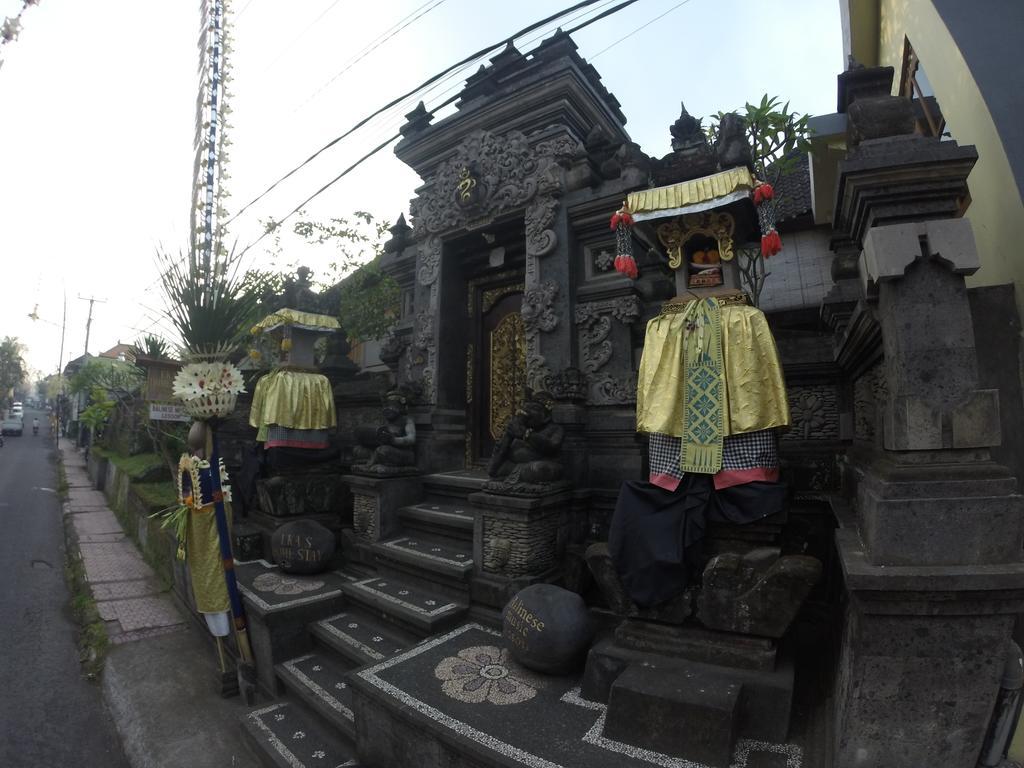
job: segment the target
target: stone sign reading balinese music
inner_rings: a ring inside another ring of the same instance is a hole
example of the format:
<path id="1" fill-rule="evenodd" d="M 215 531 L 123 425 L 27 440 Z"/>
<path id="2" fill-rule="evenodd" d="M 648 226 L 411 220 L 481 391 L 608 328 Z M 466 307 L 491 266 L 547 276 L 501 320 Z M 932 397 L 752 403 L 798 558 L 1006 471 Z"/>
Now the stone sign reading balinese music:
<path id="1" fill-rule="evenodd" d="M 520 664 L 537 671 L 552 674 L 565 674 L 576 668 L 590 644 L 594 629 L 583 599 L 577 594 L 549 584 L 537 584 L 525 588 L 515 595 L 505 608 L 503 614 L 503 636 L 507 642 L 510 653 Z"/>

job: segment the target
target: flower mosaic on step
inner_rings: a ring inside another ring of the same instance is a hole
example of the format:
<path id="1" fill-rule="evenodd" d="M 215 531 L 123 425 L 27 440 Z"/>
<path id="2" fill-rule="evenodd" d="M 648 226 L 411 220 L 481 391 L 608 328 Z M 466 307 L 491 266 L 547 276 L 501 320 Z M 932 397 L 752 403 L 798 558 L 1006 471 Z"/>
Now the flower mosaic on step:
<path id="1" fill-rule="evenodd" d="M 492 646 L 475 646 L 460 650 L 457 655 L 443 659 L 434 670 L 435 676 L 443 682 L 442 689 L 447 696 L 466 703 L 477 704 L 487 702 L 497 705 L 518 704 L 532 699 L 542 683 L 541 679 L 510 661 L 507 650 Z"/>
<path id="2" fill-rule="evenodd" d="M 267 573 L 258 575 L 253 581 L 253 588 L 260 592 L 268 592 L 279 595 L 295 595 L 318 590 L 324 586 L 324 582 L 300 579 L 275 573 Z"/>

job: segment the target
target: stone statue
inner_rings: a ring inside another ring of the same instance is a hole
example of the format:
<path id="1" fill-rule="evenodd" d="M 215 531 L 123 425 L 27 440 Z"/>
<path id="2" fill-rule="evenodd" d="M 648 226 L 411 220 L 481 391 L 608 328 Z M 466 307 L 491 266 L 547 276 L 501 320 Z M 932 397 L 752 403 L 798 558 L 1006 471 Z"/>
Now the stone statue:
<path id="1" fill-rule="evenodd" d="M 746 135 L 746 126 L 744 118 L 735 113 L 726 113 L 721 119 L 714 148 L 720 170 L 741 167 L 746 167 L 752 169 L 753 164 L 750 147 Z"/>
<path id="2" fill-rule="evenodd" d="M 545 484 L 561 480 L 564 472 L 560 459 L 560 451 L 565 432 L 561 426 L 553 422 L 550 408 L 542 395 L 528 392 L 526 400 L 521 408 L 510 420 L 500 440 L 494 449 L 488 468 L 488 475 L 492 478 L 504 480 L 508 483 Z"/>
<path id="3" fill-rule="evenodd" d="M 685 104 L 681 103 L 681 110 L 679 118 L 670 126 L 670 133 L 672 137 L 672 149 L 677 152 L 690 150 L 707 144 L 707 138 L 702 126 L 702 120 L 692 117 L 685 108 Z"/>
<path id="4" fill-rule="evenodd" d="M 303 265 L 296 270 L 297 279 L 289 279 L 285 282 L 284 293 L 288 307 L 297 310 L 316 313 L 320 312 L 320 296 L 312 290 L 311 277 L 311 270 Z"/>
<path id="5" fill-rule="evenodd" d="M 703 573 L 703 584 L 697 602 L 697 610 L 701 623 L 710 629 L 775 638 L 783 636 L 821 575 L 822 565 L 816 558 L 802 555 L 778 555 L 777 549 L 757 549 L 745 554 L 730 552 L 720 554 L 711 559 Z"/>
<path id="6" fill-rule="evenodd" d="M 358 445 L 354 448 L 355 468 L 359 468 L 377 473 L 385 473 L 389 470 L 415 466 L 416 429 L 413 419 L 408 413 L 408 394 L 403 388 L 388 391 L 382 398 L 382 414 L 384 418 L 384 425 L 361 425 L 356 428 L 355 435 Z"/>

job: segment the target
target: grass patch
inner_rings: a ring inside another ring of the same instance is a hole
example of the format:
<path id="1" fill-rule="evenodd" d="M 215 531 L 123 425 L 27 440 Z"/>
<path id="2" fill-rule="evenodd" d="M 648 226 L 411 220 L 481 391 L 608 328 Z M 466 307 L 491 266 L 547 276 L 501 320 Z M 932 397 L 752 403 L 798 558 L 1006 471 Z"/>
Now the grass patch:
<path id="1" fill-rule="evenodd" d="M 79 658 L 85 677 L 91 680 L 96 680 L 102 670 L 110 643 L 105 624 L 99 614 L 89 588 L 84 568 L 71 525 L 70 518 L 65 518 L 65 537 L 68 542 L 65 564 L 65 577 L 71 596 L 70 606 L 73 615 L 80 628 L 78 643 Z"/>
<path id="2" fill-rule="evenodd" d="M 125 456 L 106 449 L 101 455 L 116 465 L 129 479 L 136 480 L 156 471 L 166 472 L 166 466 L 163 460 L 158 454 L 152 453 L 139 454 L 132 456 Z"/>
<path id="3" fill-rule="evenodd" d="M 131 489 L 141 501 L 153 511 L 165 509 L 178 503 L 176 484 L 170 481 L 164 482 L 134 484 Z"/>
<path id="4" fill-rule="evenodd" d="M 67 502 L 69 498 L 69 491 L 70 487 L 67 481 L 66 474 L 63 463 L 58 459 L 56 463 L 57 471 L 57 493 L 58 497 L 62 503 Z"/>

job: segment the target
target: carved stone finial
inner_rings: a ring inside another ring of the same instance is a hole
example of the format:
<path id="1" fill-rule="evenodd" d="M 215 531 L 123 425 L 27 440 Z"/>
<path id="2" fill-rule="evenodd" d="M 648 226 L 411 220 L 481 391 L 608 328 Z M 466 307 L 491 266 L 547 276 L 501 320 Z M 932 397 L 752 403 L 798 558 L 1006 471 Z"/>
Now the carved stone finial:
<path id="1" fill-rule="evenodd" d="M 405 115 L 406 122 L 400 129 L 400 133 L 403 137 L 407 137 L 425 130 L 430 124 L 433 119 L 433 113 L 427 111 L 423 101 L 420 101 L 414 110 Z"/>
<path id="2" fill-rule="evenodd" d="M 707 140 L 700 119 L 692 117 L 685 108 L 685 104 L 681 102 L 680 116 L 670 127 L 670 133 L 673 138 L 672 145 L 673 150 L 678 151 L 700 145 L 707 145 Z"/>
<path id="3" fill-rule="evenodd" d="M 409 244 L 412 228 L 407 225 L 404 214 L 400 214 L 397 220 L 393 226 L 388 229 L 392 237 L 384 244 L 383 249 L 385 253 L 395 253 L 400 252 Z"/>

